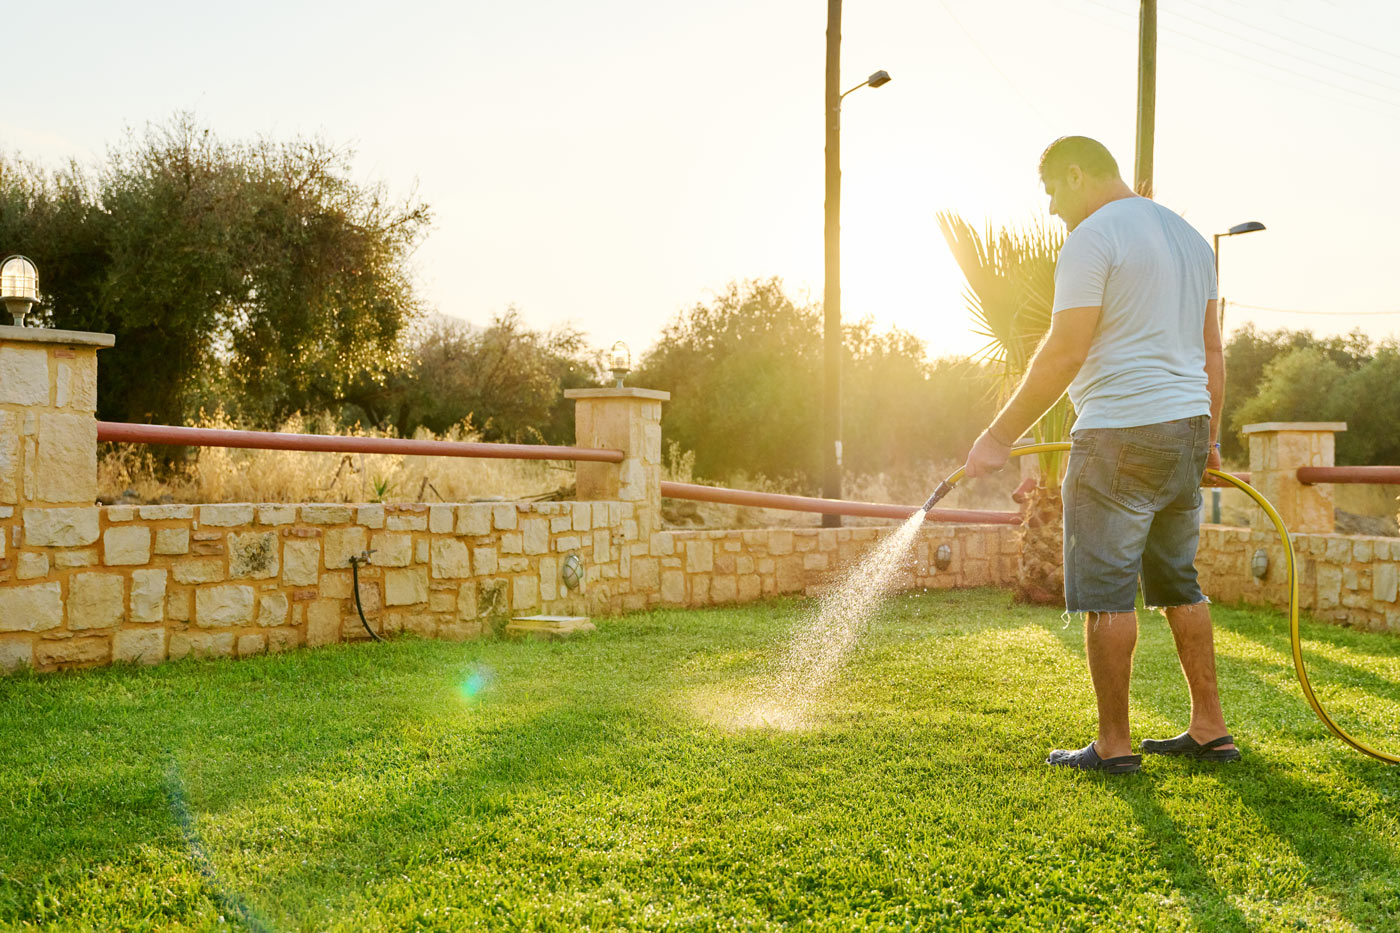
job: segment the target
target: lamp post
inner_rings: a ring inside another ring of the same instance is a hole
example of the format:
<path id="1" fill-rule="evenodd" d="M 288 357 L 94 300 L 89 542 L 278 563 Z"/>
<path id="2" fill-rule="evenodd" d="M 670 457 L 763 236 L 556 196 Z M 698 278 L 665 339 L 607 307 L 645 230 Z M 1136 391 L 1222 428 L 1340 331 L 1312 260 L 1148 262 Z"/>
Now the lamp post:
<path id="1" fill-rule="evenodd" d="M 826 37 L 826 76 L 824 276 L 824 375 L 822 443 L 823 455 L 823 497 L 841 499 L 841 437 L 840 392 L 842 349 L 840 302 L 840 120 L 841 103 L 845 96 L 864 86 L 879 88 L 892 79 L 884 70 L 874 72 L 866 80 L 844 92 L 840 92 L 840 38 L 841 0 L 828 0 L 828 25 Z M 840 516 L 823 514 L 822 527 L 838 527 L 841 523 Z"/>
<path id="2" fill-rule="evenodd" d="M 1220 239 L 1224 237 L 1266 230 L 1266 226 L 1256 220 L 1235 225 L 1223 233 L 1213 234 L 1213 248 L 1215 264 L 1215 275 L 1217 283 L 1218 307 L 1221 329 L 1223 334 L 1225 302 L 1219 291 L 1220 253 Z"/>
<path id="3" fill-rule="evenodd" d="M 12 316 L 14 326 L 23 326 L 26 315 L 38 298 L 38 284 L 37 269 L 32 261 L 22 255 L 12 255 L 0 263 L 0 300 Z"/>
<path id="4" fill-rule="evenodd" d="M 615 388 L 624 388 L 624 377 L 631 371 L 632 363 L 630 349 L 626 343 L 619 339 L 612 347 L 609 353 L 609 368 L 615 379 Z"/>

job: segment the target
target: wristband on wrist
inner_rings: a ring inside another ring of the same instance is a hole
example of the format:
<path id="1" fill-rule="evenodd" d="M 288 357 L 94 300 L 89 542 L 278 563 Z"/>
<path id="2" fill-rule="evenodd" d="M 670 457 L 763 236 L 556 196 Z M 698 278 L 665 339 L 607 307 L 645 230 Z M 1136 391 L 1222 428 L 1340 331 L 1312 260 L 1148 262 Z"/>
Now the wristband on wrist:
<path id="1" fill-rule="evenodd" d="M 993 423 L 986 428 L 986 433 L 994 440 L 998 443 L 1008 447 L 1014 446 L 1014 441 L 1010 442 L 1004 440 L 998 436 L 994 429 L 996 423 Z"/>

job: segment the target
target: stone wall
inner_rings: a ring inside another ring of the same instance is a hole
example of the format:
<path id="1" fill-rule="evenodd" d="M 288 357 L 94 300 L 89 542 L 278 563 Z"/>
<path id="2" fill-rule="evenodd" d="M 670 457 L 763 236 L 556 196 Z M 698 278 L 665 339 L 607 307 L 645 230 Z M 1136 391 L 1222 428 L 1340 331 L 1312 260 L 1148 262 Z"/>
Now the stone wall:
<path id="1" fill-rule="evenodd" d="M 1292 535 L 1295 552 L 1300 607 L 1315 618 L 1362 627 L 1370 630 L 1400 632 L 1400 605 L 1397 601 L 1397 583 L 1400 579 L 1400 539 L 1392 538 L 1305 533 Z M 1266 530 L 1203 524 L 1198 562 L 1203 589 L 1212 600 L 1287 608 L 1288 602 L 1286 564 L 1282 545 L 1272 525 Z M 1255 555 L 1262 550 L 1268 563 L 1263 577 L 1254 576 Z"/>
<path id="2" fill-rule="evenodd" d="M 0 668 L 47 670 L 121 662 L 153 664 L 190 656 L 243 656 L 367 637 L 355 610 L 350 558 L 370 552 L 360 571 L 360 600 L 374 631 L 460 639 L 499 629 L 512 614 L 591 614 L 669 605 L 698 606 L 742 602 L 779 594 L 812 594 L 888 532 L 879 528 L 841 529 L 654 532 L 644 540 L 635 503 L 598 501 L 445 505 L 172 505 L 0 510 Z M 907 586 L 966 586 L 1007 583 L 1015 567 L 1015 531 L 1007 526 L 927 526 L 900 581 Z M 576 590 L 564 585 L 560 566 L 572 554 L 581 558 L 585 578 Z M 939 543 L 950 545 L 951 564 L 941 572 L 931 562 Z"/>

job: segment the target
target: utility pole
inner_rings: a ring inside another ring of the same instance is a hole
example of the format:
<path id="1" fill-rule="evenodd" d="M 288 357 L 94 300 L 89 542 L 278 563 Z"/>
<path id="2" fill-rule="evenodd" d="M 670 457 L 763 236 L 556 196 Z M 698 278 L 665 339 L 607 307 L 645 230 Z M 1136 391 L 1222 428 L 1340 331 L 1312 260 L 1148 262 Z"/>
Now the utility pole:
<path id="1" fill-rule="evenodd" d="M 1140 195 L 1151 198 L 1153 191 L 1153 154 L 1155 135 L 1155 90 L 1157 19 L 1157 0 L 1141 0 L 1140 15 L 1136 149 L 1134 176 L 1134 190 Z"/>
<path id="2" fill-rule="evenodd" d="M 828 23 L 826 37 L 825 104 L 825 134 L 824 315 L 824 379 L 822 429 L 823 497 L 841 499 L 841 390 L 842 346 L 840 292 L 840 111 L 841 105 L 840 78 L 840 55 L 842 0 L 828 0 Z M 841 525 L 840 515 L 823 514 L 822 527 L 837 527 Z"/>

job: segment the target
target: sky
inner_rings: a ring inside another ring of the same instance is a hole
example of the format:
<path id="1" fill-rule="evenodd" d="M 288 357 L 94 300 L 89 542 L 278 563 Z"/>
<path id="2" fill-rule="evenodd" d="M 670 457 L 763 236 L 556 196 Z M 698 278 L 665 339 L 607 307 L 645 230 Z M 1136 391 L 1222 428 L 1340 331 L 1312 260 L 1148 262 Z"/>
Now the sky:
<path id="1" fill-rule="evenodd" d="M 12 89 L 0 114 L 0 148 L 48 163 L 96 160 L 126 132 L 188 110 L 223 138 L 317 136 L 354 147 L 356 176 L 420 198 L 434 209 L 434 226 L 413 259 L 421 293 L 436 311 L 478 324 L 514 305 L 534 327 L 573 325 L 603 348 L 622 338 L 639 357 L 671 318 L 739 279 L 780 276 L 795 297 L 820 300 L 823 274 L 823 112 L 826 5 L 818 0 L 658 0 L 273 3 L 55 2 L 24 9 L 26 63 L 10 62 Z M 1400 4 L 1362 0 L 1160 0 L 1155 195 L 1209 236 L 1245 221 L 1262 221 L 1268 230 L 1223 241 L 1221 283 L 1228 333 L 1246 323 L 1341 334 L 1358 327 L 1376 339 L 1400 335 L 1400 303 L 1395 277 L 1400 187 L 1389 182 L 1400 147 Z M 1024 226 L 1047 217 L 1035 163 L 1048 141 L 1071 132 L 1100 138 L 1131 177 L 1136 109 L 1137 0 L 846 0 L 842 33 L 842 89 L 883 68 L 894 81 L 846 97 L 842 128 L 843 315 L 913 332 L 935 356 L 977 351 L 961 277 L 936 227 L 935 212 L 952 209 L 979 223 Z"/>

